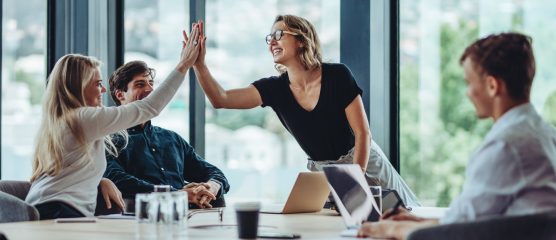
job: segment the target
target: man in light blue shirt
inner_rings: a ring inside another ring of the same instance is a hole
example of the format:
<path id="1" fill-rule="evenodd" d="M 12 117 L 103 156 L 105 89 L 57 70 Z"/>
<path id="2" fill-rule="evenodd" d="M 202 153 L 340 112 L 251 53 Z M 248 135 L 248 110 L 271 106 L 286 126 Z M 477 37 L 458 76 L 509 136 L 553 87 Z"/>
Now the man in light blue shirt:
<path id="1" fill-rule="evenodd" d="M 461 195 L 455 199 L 442 219 L 422 219 L 402 210 L 399 214 L 384 214 L 381 223 L 365 223 L 358 232 L 361 236 L 384 237 L 403 239 L 416 229 L 439 224 L 472 221 L 488 217 L 509 215 L 523 215 L 555 211 L 556 187 L 556 130 L 541 118 L 529 101 L 531 85 L 535 72 L 535 64 L 530 37 L 515 33 L 503 33 L 478 40 L 466 49 L 460 60 L 464 70 L 465 80 L 467 84 L 467 95 L 473 104 L 478 118 L 493 118 L 494 124 L 483 142 L 471 156 L 466 172 L 466 177 Z"/>

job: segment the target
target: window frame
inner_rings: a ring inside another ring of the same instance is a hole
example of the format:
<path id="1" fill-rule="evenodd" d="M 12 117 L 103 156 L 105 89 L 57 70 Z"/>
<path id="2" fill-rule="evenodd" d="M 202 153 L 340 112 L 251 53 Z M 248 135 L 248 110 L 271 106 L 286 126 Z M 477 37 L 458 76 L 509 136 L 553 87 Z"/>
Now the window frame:
<path id="1" fill-rule="evenodd" d="M 3 44 L 3 3 L 4 2 L 0 3 L 0 21 L 2 21 L 0 24 L 0 89 L 2 89 L 3 84 L 2 73 L 3 57 L 3 52 L 2 48 Z M 2 130 L 1 125 L 2 118 L 0 115 L 0 147 L 2 144 L 2 137 L 1 139 L 2 134 Z M 2 179 L 2 161 L 1 152 L 0 155 L 0 179 Z M 2 111 L 2 105 L 0 102 L 0 114 Z"/>
<path id="2" fill-rule="evenodd" d="M 396 170 L 400 172 L 399 151 L 399 107 L 398 94 L 399 90 L 398 37 L 399 26 L 398 6 L 399 0 L 378 0 L 374 1 L 341 1 L 341 21 L 340 30 L 341 34 L 340 49 L 340 61 L 349 66 L 358 84 L 363 90 L 362 98 L 372 134 L 372 138 L 383 150 Z"/>

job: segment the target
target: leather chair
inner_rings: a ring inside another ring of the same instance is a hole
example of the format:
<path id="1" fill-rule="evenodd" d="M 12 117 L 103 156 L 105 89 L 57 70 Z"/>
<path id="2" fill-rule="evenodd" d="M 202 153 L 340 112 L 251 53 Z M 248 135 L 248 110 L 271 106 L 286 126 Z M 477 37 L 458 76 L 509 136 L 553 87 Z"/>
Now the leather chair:
<path id="1" fill-rule="evenodd" d="M 442 240 L 446 239 L 455 240 L 466 240 L 471 239 L 475 240 L 520 239 L 551 240 L 556 239 L 556 212 L 548 213 L 520 216 L 513 216 L 497 217 L 470 222 L 441 225 L 414 231 L 408 236 L 408 240 Z"/>
<path id="2" fill-rule="evenodd" d="M 0 214 L 0 222 L 15 221 L 20 221 L 39 220 L 39 214 L 37 210 L 32 206 L 24 202 L 27 195 L 31 186 L 31 182 L 25 181 L 0 180 L 0 191 L 12 196 L 16 197 L 16 199 L 12 198 L 9 198 L 4 195 L 0 199 L 0 208 L 3 210 Z M 15 200 L 20 200 L 19 204 L 25 205 L 30 207 L 33 209 L 23 210 L 24 211 L 28 211 L 31 213 L 23 213 L 23 215 L 15 219 L 13 217 L 5 218 L 7 220 L 3 220 L 5 215 L 11 214 L 12 211 L 4 211 L 8 206 L 6 201 L 10 202 L 10 204 L 14 204 Z M 122 212 L 116 207 L 111 208 L 113 209 L 107 209 L 104 199 L 103 199 L 99 188 L 99 193 L 97 197 L 97 207 L 94 215 L 103 215 Z M 117 206 L 114 204 L 113 202 L 113 206 Z"/>
<path id="3" fill-rule="evenodd" d="M 0 212 L 0 223 L 11 222 L 26 221 L 30 221 L 39 220 L 39 213 L 35 207 L 26 203 L 24 200 L 29 190 L 31 183 L 24 181 L 14 181 L 0 180 L 0 209 L 3 209 Z"/>
<path id="4" fill-rule="evenodd" d="M 0 192 L 4 192 L 12 195 L 22 200 L 25 200 L 31 186 L 30 182 L 26 181 L 3 180 L 0 180 Z"/>

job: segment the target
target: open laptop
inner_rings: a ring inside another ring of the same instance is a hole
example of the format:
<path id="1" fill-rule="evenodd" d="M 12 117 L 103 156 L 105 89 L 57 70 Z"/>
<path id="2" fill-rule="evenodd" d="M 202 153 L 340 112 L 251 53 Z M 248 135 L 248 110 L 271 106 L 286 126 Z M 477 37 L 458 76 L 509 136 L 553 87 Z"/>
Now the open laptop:
<path id="1" fill-rule="evenodd" d="M 294 184 L 287 200 L 284 204 L 263 205 L 260 212 L 265 213 L 280 213 L 284 214 L 293 213 L 299 213 L 316 212 L 321 211 L 330 192 L 326 178 L 323 172 L 300 172 Z"/>
<path id="2" fill-rule="evenodd" d="M 350 237 L 357 237 L 357 232 L 362 222 L 366 221 L 373 211 L 378 212 L 378 207 L 371 193 L 367 183 L 359 166 L 355 164 L 343 164 L 339 165 L 332 165 L 324 166 L 323 170 L 328 181 L 330 189 L 337 207 L 348 229 L 341 233 L 341 236 Z"/>

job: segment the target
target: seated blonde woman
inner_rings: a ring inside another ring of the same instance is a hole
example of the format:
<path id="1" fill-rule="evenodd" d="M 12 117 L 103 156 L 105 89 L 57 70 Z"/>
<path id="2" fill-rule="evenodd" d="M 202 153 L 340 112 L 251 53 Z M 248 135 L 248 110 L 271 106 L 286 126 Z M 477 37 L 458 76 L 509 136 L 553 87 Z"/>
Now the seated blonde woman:
<path id="1" fill-rule="evenodd" d="M 32 186 L 25 201 L 38 209 L 41 219 L 93 216 L 96 204 L 97 188 L 106 167 L 105 150 L 117 156 L 117 150 L 109 137 L 109 135 L 144 122 L 158 115 L 172 98 L 183 81 L 186 73 L 196 60 L 199 52 L 199 31 L 195 23 L 188 43 L 183 43 L 180 60 L 176 67 L 154 92 L 145 98 L 126 105 L 114 107 L 103 107 L 101 98 L 106 89 L 102 84 L 99 67 L 101 63 L 93 58 L 74 54 L 63 56 L 55 65 L 49 79 L 43 103 L 42 123 L 39 130 L 33 162 Z M 108 197 L 123 206 L 121 194 L 110 181 L 107 188 Z"/>

